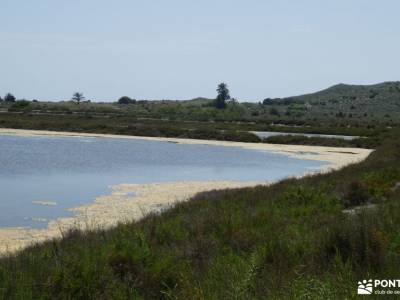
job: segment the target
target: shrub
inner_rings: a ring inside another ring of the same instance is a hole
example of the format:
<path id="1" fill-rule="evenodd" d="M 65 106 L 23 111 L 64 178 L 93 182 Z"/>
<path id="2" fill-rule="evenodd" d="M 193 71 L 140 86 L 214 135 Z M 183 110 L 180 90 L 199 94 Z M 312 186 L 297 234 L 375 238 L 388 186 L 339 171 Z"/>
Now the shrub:
<path id="1" fill-rule="evenodd" d="M 118 104 L 135 104 L 136 102 L 136 100 L 126 96 L 121 97 L 118 101 Z"/>
<path id="2" fill-rule="evenodd" d="M 279 116 L 280 115 L 279 111 L 275 108 L 271 108 L 269 111 L 270 114 L 272 115 Z"/>
<path id="3" fill-rule="evenodd" d="M 26 107 L 30 105 L 30 102 L 26 100 L 18 100 L 20 101 L 16 101 L 11 107 L 12 108 L 21 108 Z"/>
<path id="4" fill-rule="evenodd" d="M 10 93 L 9 93 L 5 95 L 4 100 L 6 102 L 14 102 L 16 101 L 16 97 Z"/>
<path id="5" fill-rule="evenodd" d="M 338 258 L 343 264 L 351 263 L 353 268 L 357 270 L 363 270 L 378 271 L 383 265 L 388 253 L 388 235 L 379 227 L 381 226 L 376 219 L 376 215 L 366 213 L 354 216 L 351 218 L 338 220 L 335 225 L 330 226 L 329 230 L 325 231 L 323 236 L 321 237 L 321 241 L 317 256 L 321 263 L 327 266 L 337 264 Z"/>
<path id="6" fill-rule="evenodd" d="M 344 196 L 344 203 L 346 207 L 358 206 L 368 202 L 371 198 L 368 188 L 365 184 L 360 182 L 361 181 L 354 181 L 347 185 L 347 187 Z"/>

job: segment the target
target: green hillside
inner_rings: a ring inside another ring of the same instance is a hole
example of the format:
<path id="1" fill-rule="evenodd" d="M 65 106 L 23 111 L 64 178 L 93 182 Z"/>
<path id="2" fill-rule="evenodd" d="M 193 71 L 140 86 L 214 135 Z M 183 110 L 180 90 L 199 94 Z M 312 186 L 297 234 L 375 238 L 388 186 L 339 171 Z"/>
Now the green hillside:
<path id="1" fill-rule="evenodd" d="M 387 82 L 371 85 L 360 85 L 338 84 L 324 90 L 315 93 L 298 96 L 293 98 L 297 100 L 308 101 L 314 101 L 319 100 L 322 102 L 326 102 L 333 99 L 352 102 L 353 101 L 360 101 L 368 103 L 373 100 L 384 101 L 391 101 L 400 99 L 400 82 L 396 81 L 397 82 Z"/>
<path id="2" fill-rule="evenodd" d="M 385 82 L 380 84 L 370 85 L 355 85 L 339 84 L 315 93 L 279 99 L 271 99 L 264 103 L 271 106 L 279 105 L 278 111 L 287 115 L 297 115 L 298 117 L 309 116 L 313 116 L 313 118 L 323 118 L 323 117 L 361 120 L 364 119 L 395 122 L 400 116 L 400 82 Z"/>
<path id="3" fill-rule="evenodd" d="M 316 105 L 331 106 L 339 108 L 354 110 L 358 112 L 371 112 L 377 110 L 384 112 L 400 111 L 400 82 L 386 82 L 373 85 L 353 85 L 339 84 L 322 91 L 312 94 L 295 97 L 294 99 L 298 101 L 306 102 L 312 105 Z"/>

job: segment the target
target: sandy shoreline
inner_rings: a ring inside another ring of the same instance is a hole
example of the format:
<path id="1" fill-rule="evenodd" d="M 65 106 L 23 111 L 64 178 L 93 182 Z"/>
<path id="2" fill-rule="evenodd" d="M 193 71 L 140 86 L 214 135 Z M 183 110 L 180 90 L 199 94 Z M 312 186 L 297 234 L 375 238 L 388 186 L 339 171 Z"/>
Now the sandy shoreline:
<path id="1" fill-rule="evenodd" d="M 33 243 L 48 239 L 61 237 L 64 232 L 71 228 L 91 229 L 96 228 L 106 228 L 115 225 L 119 222 L 125 222 L 139 219 L 149 212 L 160 211 L 171 206 L 175 203 L 188 200 L 196 194 L 203 191 L 252 186 L 259 184 L 264 184 L 268 182 L 243 182 L 221 181 L 209 181 L 193 182 L 152 183 L 148 184 L 122 184 L 113 186 L 111 194 L 97 197 L 93 203 L 70 209 L 75 213 L 74 217 L 51 220 L 46 229 L 14 228 L 0 228 L 0 254 L 11 252 L 24 248 Z M 49 136 L 106 138 L 135 139 L 170 142 L 186 144 L 196 144 L 237 147 L 254 150 L 275 152 L 297 158 L 315 160 L 327 162 L 322 168 L 307 173 L 324 172 L 341 168 L 349 164 L 360 162 L 366 158 L 372 151 L 367 149 L 288 145 L 283 145 L 202 140 L 170 138 L 146 137 L 83 133 L 6 129 L 0 129 L 0 135 L 39 136 Z"/>
<path id="2" fill-rule="evenodd" d="M 0 135 L 35 136 L 76 137 L 101 138 L 108 138 L 129 139 L 170 142 L 182 144 L 203 145 L 212 145 L 219 146 L 240 147 L 246 149 L 273 152 L 286 155 L 297 158 L 321 161 L 325 161 L 329 164 L 323 168 L 329 170 L 339 169 L 346 165 L 359 162 L 365 159 L 373 150 L 368 149 L 316 146 L 294 145 L 254 143 L 208 140 L 175 138 L 155 137 L 129 136 L 127 135 L 102 134 L 67 132 L 33 130 L 13 129 L 0 128 Z"/>
<path id="3" fill-rule="evenodd" d="M 266 182 L 244 182 L 218 181 L 196 182 L 191 182 L 154 183 L 150 184 L 122 184 L 113 186 L 111 194 L 97 197 L 95 201 L 89 204 L 70 209 L 75 213 L 73 217 L 60 218 L 49 222 L 47 228 L 43 229 L 36 229 L 19 227 L 7 228 L 0 228 L 0 255 L 13 252 L 26 247 L 34 243 L 44 241 L 48 239 L 63 237 L 61 236 L 70 229 L 77 228 L 84 230 L 102 228 L 108 228 L 116 225 L 120 222 L 126 222 L 140 219 L 151 212 L 159 212 L 170 207 L 176 203 L 190 199 L 196 194 L 203 191 L 245 187 L 260 184 L 266 184 Z"/>

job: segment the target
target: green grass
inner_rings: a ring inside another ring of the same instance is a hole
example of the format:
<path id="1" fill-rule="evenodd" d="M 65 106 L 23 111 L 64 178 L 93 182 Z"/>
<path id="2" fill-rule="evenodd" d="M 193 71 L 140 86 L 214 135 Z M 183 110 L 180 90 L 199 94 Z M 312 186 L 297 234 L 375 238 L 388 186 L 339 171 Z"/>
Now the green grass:
<path id="1" fill-rule="evenodd" d="M 400 222 L 400 188 L 394 189 L 400 180 L 400 133 L 393 131 L 383 144 L 365 161 L 333 173 L 297 179 L 288 179 L 271 186 L 209 192 L 200 194 L 188 202 L 182 203 L 160 215 L 151 215 L 137 223 L 121 224 L 113 229 L 88 232 L 72 231 L 62 239 L 46 242 L 0 260 L 0 299 L 230 299 L 355 299 L 357 281 L 366 278 L 398 278 L 400 259 L 400 234 L 397 227 Z M 354 215 L 346 214 L 343 209 L 374 202 L 376 207 Z"/>
<path id="2" fill-rule="evenodd" d="M 168 137 L 222 140 L 248 142 L 261 142 L 260 138 L 248 131 L 275 131 L 303 133 L 342 134 L 369 137 L 350 142 L 330 139 L 316 138 L 309 139 L 298 137 L 293 138 L 283 137 L 272 137 L 267 142 L 278 143 L 287 143 L 321 145 L 363 147 L 373 147 L 379 144 L 380 136 L 390 130 L 384 127 L 353 127 L 343 126 L 337 127 L 334 123 L 329 127 L 307 126 L 298 127 L 284 126 L 275 126 L 263 123 L 241 122 L 205 122 L 178 120 L 168 120 L 139 118 L 124 114 L 98 114 L 90 112 L 82 114 L 64 114 L 60 115 L 52 113 L 4 113 L 0 114 L 0 128 L 8 128 L 65 131 L 115 134 L 145 136 Z M 80 104 L 75 106 L 84 106 Z"/>
<path id="3" fill-rule="evenodd" d="M 255 134 L 236 129 L 234 126 L 221 126 L 221 129 L 213 123 L 178 122 L 158 120 L 148 120 L 138 119 L 126 116 L 101 116 L 85 115 L 81 116 L 71 115 L 65 115 L 61 116 L 53 115 L 44 115 L 14 114 L 4 113 L 0 115 L 0 128 L 30 129 L 35 130 L 65 131 L 95 133 L 161 137 L 191 138 L 196 139 L 219 140 L 247 142 L 260 142 L 261 140 Z"/>

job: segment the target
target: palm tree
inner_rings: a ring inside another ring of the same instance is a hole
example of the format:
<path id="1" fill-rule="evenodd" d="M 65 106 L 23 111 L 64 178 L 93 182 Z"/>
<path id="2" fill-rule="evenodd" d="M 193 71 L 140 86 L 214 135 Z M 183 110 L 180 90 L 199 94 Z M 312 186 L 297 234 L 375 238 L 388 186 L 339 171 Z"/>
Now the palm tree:
<path id="1" fill-rule="evenodd" d="M 229 91 L 228 87 L 226 83 L 220 83 L 217 88 L 218 95 L 216 99 L 215 100 L 215 104 L 216 108 L 221 109 L 225 108 L 226 106 L 226 101 L 230 99 Z"/>
<path id="2" fill-rule="evenodd" d="M 74 101 L 78 104 L 83 100 L 86 98 L 83 96 L 83 93 L 76 92 L 73 94 L 72 101 Z"/>

